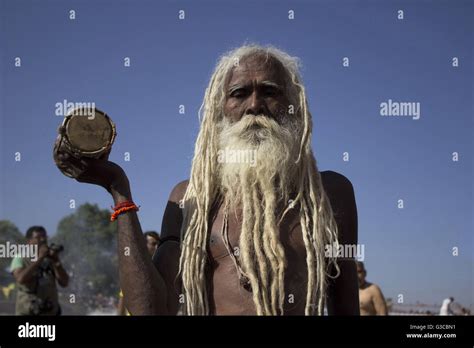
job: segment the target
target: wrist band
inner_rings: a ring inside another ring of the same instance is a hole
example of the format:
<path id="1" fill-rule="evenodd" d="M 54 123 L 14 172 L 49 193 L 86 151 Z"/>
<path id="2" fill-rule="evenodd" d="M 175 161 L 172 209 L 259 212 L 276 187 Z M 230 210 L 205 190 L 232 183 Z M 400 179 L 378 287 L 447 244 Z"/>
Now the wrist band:
<path id="1" fill-rule="evenodd" d="M 120 215 L 129 211 L 137 211 L 139 210 L 139 206 L 138 206 L 134 203 L 130 201 L 126 201 L 119 204 L 112 208 L 114 211 L 111 215 L 110 221 L 115 221 L 118 217 Z"/>
<path id="2" fill-rule="evenodd" d="M 123 202 L 122 202 L 116 205 L 115 207 L 111 206 L 111 209 L 114 210 L 114 211 L 124 207 L 130 206 L 135 204 L 131 201 L 125 201 Z"/>

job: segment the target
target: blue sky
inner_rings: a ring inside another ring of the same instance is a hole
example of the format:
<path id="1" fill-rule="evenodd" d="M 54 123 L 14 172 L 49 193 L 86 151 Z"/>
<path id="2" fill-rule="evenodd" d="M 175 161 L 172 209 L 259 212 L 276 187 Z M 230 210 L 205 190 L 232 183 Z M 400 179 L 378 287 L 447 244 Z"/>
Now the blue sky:
<path id="1" fill-rule="evenodd" d="M 368 279 L 379 284 L 388 298 L 402 294 L 406 303 L 422 302 L 437 303 L 451 295 L 465 305 L 473 304 L 473 84 L 473 3 L 465 1 L 199 1 L 121 1 L 9 1 L 1 0 L 0 159 L 0 219 L 10 219 L 24 232 L 29 225 L 42 224 L 54 235 L 59 219 L 72 212 L 69 201 L 98 203 L 103 208 L 110 207 L 112 200 L 102 188 L 78 183 L 62 175 L 55 167 L 50 154 L 61 118 L 55 115 L 55 104 L 64 100 L 94 102 L 116 122 L 118 134 L 110 159 L 122 166 L 129 176 L 135 201 L 142 206 L 139 215 L 144 230 L 160 230 L 163 211 L 170 191 L 176 183 L 188 177 L 195 138 L 199 127 L 197 112 L 216 60 L 222 53 L 247 41 L 274 45 L 300 58 L 303 66 L 302 72 L 314 120 L 313 147 L 321 170 L 335 170 L 347 176 L 353 183 L 359 212 L 359 242 L 364 244 Z M 420 102 L 421 119 L 380 116 L 380 103 L 388 101 Z M 350 67 L 342 67 L 342 57 L 349 57 Z M 178 10 L 185 10 L 185 20 L 178 20 Z M 131 67 L 124 67 L 124 57 L 131 57 Z M 459 57 L 459 67 L 452 67 L 452 57 Z M 21 152 L 21 162 L 14 162 L 14 152 Z M 404 199 L 404 209 L 397 209 L 397 199 Z M 76 20 L 69 20 L 70 9 L 76 11 Z M 288 20 L 288 10 L 294 10 L 295 20 Z M 21 67 L 14 67 L 15 57 L 21 57 Z M 453 162 L 451 154 L 459 152 L 459 162 Z M 459 256 L 452 256 L 452 247 L 459 247 Z M 130 162 L 123 161 L 125 151 L 131 154 Z M 404 10 L 404 20 L 397 19 L 397 12 Z M 185 115 L 179 114 L 178 107 L 185 104 Z M 351 158 L 343 162 L 342 154 L 347 151 Z"/>

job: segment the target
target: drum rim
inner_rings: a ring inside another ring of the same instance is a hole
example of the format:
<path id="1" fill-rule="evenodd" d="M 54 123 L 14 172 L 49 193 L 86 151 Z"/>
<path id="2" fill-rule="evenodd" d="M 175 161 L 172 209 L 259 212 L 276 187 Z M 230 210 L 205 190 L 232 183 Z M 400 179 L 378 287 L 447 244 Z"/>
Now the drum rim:
<path id="1" fill-rule="evenodd" d="M 109 144 L 100 148 L 100 149 L 93 151 L 84 151 L 73 146 L 68 136 L 67 131 L 67 125 L 77 109 L 73 109 L 68 115 L 64 117 L 61 127 L 63 130 L 62 135 L 66 141 L 64 141 L 64 145 L 68 147 L 68 149 L 72 152 L 83 156 L 100 154 L 111 148 L 114 142 L 116 135 L 116 128 L 114 123 L 108 115 L 108 114 L 104 112 L 97 108 L 94 108 L 95 112 L 101 113 L 108 121 L 112 128 L 112 132 L 111 136 L 109 140 Z"/>

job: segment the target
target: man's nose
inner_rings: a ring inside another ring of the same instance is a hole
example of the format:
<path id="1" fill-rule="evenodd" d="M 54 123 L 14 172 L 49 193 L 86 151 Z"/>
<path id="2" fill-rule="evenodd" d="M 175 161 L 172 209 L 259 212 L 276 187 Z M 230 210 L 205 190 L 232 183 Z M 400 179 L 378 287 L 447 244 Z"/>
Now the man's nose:
<path id="1" fill-rule="evenodd" d="M 255 91 L 250 95 L 248 105 L 245 111 L 245 115 L 253 114 L 254 115 L 259 115 L 264 114 L 268 116 L 268 111 L 264 98 L 256 91 Z"/>

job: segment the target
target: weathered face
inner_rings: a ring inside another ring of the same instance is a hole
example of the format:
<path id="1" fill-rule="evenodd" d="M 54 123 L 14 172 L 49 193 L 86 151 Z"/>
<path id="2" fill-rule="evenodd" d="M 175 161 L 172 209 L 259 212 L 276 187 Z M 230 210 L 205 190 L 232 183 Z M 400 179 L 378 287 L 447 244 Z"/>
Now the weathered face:
<path id="1" fill-rule="evenodd" d="M 28 241 L 29 244 L 35 244 L 40 245 L 46 243 L 47 243 L 47 234 L 41 231 L 35 231 L 32 233 L 32 237 Z"/>
<path id="2" fill-rule="evenodd" d="M 243 116 L 251 114 L 257 116 L 262 114 L 274 119 L 281 124 L 283 117 L 287 117 L 289 102 L 286 94 L 285 85 L 285 79 L 286 73 L 281 63 L 273 57 L 268 57 L 265 55 L 253 55 L 240 60 L 239 65 L 234 68 L 229 77 L 226 86 L 226 96 L 224 108 L 224 113 L 229 119 L 231 123 L 238 122 Z"/>
<path id="3" fill-rule="evenodd" d="M 153 256 L 153 255 L 159 244 L 159 242 L 153 237 L 148 235 L 146 238 L 147 249 L 148 249 L 149 254 Z"/>

